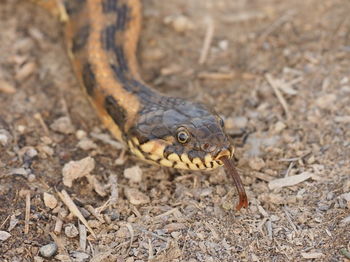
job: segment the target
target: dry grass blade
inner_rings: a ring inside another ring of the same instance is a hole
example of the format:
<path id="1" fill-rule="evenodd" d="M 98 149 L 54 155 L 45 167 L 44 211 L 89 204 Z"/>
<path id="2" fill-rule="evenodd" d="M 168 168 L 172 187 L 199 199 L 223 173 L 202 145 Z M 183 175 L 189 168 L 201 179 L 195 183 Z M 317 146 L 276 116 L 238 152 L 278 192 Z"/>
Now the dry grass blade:
<path id="1" fill-rule="evenodd" d="M 62 192 L 58 192 L 58 194 L 61 199 L 68 208 L 72 214 L 74 214 L 86 227 L 93 236 L 95 238 L 97 238 L 94 232 L 90 226 L 88 224 L 86 220 L 81 213 L 78 208 L 65 190 L 60 191 Z"/>
<path id="2" fill-rule="evenodd" d="M 312 177 L 312 174 L 308 172 L 303 172 L 305 173 L 301 173 L 301 174 L 274 180 L 270 181 L 268 185 L 269 189 L 273 190 L 273 189 L 291 186 L 295 185 L 304 181 Z"/>
<path id="3" fill-rule="evenodd" d="M 214 25 L 214 21 L 211 19 L 213 18 L 208 18 L 207 25 L 207 29 L 203 44 L 203 45 L 198 63 L 200 64 L 204 64 L 206 61 L 209 51 L 210 47 L 214 34 L 215 27 Z"/>
<path id="4" fill-rule="evenodd" d="M 27 192 L 26 193 L 26 200 L 25 217 L 25 224 L 24 233 L 27 234 L 29 233 L 29 228 L 30 212 L 31 204 L 30 195 L 30 191 L 29 191 Z"/>
<path id="5" fill-rule="evenodd" d="M 266 74 L 265 76 L 268 82 L 272 88 L 275 94 L 282 106 L 285 112 L 287 119 L 287 120 L 291 119 L 291 116 L 288 105 L 281 92 L 280 91 L 275 79 L 269 74 Z"/>

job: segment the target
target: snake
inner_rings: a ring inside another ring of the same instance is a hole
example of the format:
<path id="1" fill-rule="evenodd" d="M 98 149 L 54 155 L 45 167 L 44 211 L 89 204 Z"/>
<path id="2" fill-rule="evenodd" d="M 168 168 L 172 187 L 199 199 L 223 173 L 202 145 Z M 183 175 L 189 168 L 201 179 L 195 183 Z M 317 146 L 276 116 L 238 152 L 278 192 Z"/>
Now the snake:
<path id="1" fill-rule="evenodd" d="M 239 196 L 239 201 L 236 207 L 237 211 L 248 206 L 248 199 L 242 181 L 232 162 L 235 148 L 225 130 L 223 119 L 213 110 L 204 104 L 166 95 L 151 87 L 143 81 L 140 75 L 136 55 L 142 20 L 142 8 L 140 0 L 33 0 L 51 11 L 60 13 L 65 25 L 64 35 L 68 53 L 73 68 L 80 84 L 104 125 L 116 139 L 127 145 L 131 153 L 141 159 L 154 164 L 177 169 L 198 170 L 211 170 L 224 165 L 226 172 L 232 177 Z"/>

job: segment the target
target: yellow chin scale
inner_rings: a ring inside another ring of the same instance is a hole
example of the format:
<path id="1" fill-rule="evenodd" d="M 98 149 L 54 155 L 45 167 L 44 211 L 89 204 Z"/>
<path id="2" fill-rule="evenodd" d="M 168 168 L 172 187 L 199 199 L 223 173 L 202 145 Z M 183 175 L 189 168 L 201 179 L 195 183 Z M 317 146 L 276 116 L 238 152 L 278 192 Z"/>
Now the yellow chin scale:
<path id="1" fill-rule="evenodd" d="M 210 154 L 207 154 L 204 159 L 204 161 L 197 157 L 191 161 L 187 154 L 184 153 L 180 155 L 173 153 L 169 154 L 166 158 L 164 155 L 164 151 L 169 142 L 162 140 L 152 140 L 140 145 L 139 141 L 136 137 L 132 137 L 128 142 L 129 147 L 131 152 L 139 158 L 148 162 L 155 163 L 159 165 L 167 167 L 171 167 L 179 169 L 194 170 L 212 170 L 224 164 L 218 160 L 214 160 Z"/>

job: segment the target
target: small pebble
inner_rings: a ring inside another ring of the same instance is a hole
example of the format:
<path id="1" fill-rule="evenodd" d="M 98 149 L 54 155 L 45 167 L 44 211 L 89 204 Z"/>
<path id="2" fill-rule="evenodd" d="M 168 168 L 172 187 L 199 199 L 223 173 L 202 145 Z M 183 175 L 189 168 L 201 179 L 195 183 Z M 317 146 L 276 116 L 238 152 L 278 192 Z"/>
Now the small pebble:
<path id="1" fill-rule="evenodd" d="M 177 64 L 170 64 L 169 66 L 165 67 L 164 66 L 161 70 L 161 75 L 166 76 L 175 74 L 181 72 L 182 68 L 182 67 Z"/>
<path id="2" fill-rule="evenodd" d="M 248 123 L 248 119 L 245 117 L 241 116 L 239 117 L 231 118 L 231 117 L 226 119 L 225 123 L 225 127 L 229 130 L 237 129 L 241 129 L 246 128 L 246 127 Z"/>
<path id="3" fill-rule="evenodd" d="M 88 220 L 88 225 L 92 228 L 100 228 L 101 226 L 101 222 L 97 220 L 91 219 L 93 220 Z"/>
<path id="4" fill-rule="evenodd" d="M 328 200 L 332 200 L 334 197 L 334 193 L 332 192 L 328 192 L 330 193 L 327 193 L 326 199 Z"/>
<path id="5" fill-rule="evenodd" d="M 69 134 L 73 133 L 75 129 L 71 122 L 70 118 L 65 116 L 57 119 L 50 125 L 50 128 L 55 131 L 64 134 Z"/>
<path id="6" fill-rule="evenodd" d="M 263 159 L 259 158 L 255 157 L 257 158 L 250 159 L 249 162 L 249 166 L 254 170 L 258 171 L 262 170 L 265 166 L 265 163 Z"/>
<path id="7" fill-rule="evenodd" d="M 50 137 L 44 136 L 40 138 L 42 142 L 46 145 L 49 145 L 53 143 L 52 139 Z"/>
<path id="8" fill-rule="evenodd" d="M 43 153 L 48 156 L 53 156 L 54 152 L 53 148 L 49 147 L 51 146 L 44 145 L 40 145 L 38 148 L 41 153 Z"/>
<path id="9" fill-rule="evenodd" d="M 92 170 L 93 170 L 95 166 L 95 162 L 93 158 L 89 157 L 84 158 L 78 161 L 70 161 L 69 163 L 65 164 L 62 170 L 63 178 L 63 184 L 66 186 L 71 187 L 74 180 L 85 176 L 89 175 Z"/>
<path id="10" fill-rule="evenodd" d="M 335 94 L 327 94 L 322 96 L 317 99 L 316 100 L 316 105 L 323 109 L 327 109 L 331 107 L 332 107 L 333 103 L 335 102 L 337 98 Z"/>
<path id="11" fill-rule="evenodd" d="M 49 244 L 48 244 L 44 246 L 42 246 L 39 250 L 39 252 L 41 256 L 46 258 L 50 258 L 55 255 L 55 252 L 56 254 L 58 248 L 56 244 L 55 243 L 51 243 Z"/>
<path id="12" fill-rule="evenodd" d="M 221 50 L 226 51 L 228 48 L 228 44 L 229 44 L 228 40 L 222 40 L 220 41 L 219 41 L 218 45 Z"/>
<path id="13" fill-rule="evenodd" d="M 135 165 L 135 166 L 128 168 L 127 167 L 124 171 L 124 177 L 130 180 L 130 182 L 139 183 L 142 181 L 142 170 L 139 166 Z"/>
<path id="14" fill-rule="evenodd" d="M 36 176 L 33 174 L 29 174 L 28 179 L 27 177 L 28 181 L 28 182 L 32 183 L 33 182 L 36 180 Z"/>
<path id="15" fill-rule="evenodd" d="M 82 149 L 86 151 L 94 149 L 98 148 L 97 147 L 96 142 L 95 144 L 92 140 L 87 138 L 82 138 L 84 139 L 80 140 L 77 146 Z"/>
<path id="16" fill-rule="evenodd" d="M 74 259 L 75 262 L 85 262 L 89 261 L 90 255 L 84 252 L 75 251 L 71 251 L 73 252 L 70 252 L 70 256 Z"/>
<path id="17" fill-rule="evenodd" d="M 38 256 L 34 256 L 33 261 L 36 262 L 44 262 L 44 259 L 42 257 Z"/>
<path id="18" fill-rule="evenodd" d="M 1 242 L 5 241 L 11 237 L 11 234 L 5 231 L 0 231 L 0 242 Z"/>
<path id="19" fill-rule="evenodd" d="M 274 124 L 272 129 L 273 131 L 273 133 L 277 134 L 284 130 L 287 127 L 286 124 L 280 121 L 278 121 L 278 122 Z"/>
<path id="20" fill-rule="evenodd" d="M 22 125 L 18 125 L 17 127 L 17 131 L 21 134 L 23 134 L 26 130 L 26 126 Z"/>
<path id="21" fill-rule="evenodd" d="M 184 229 L 186 229 L 186 225 L 182 223 L 171 223 L 166 225 L 165 224 L 164 231 L 165 229 L 167 233 L 168 233 L 181 230 Z"/>
<path id="22" fill-rule="evenodd" d="M 180 238 L 182 234 L 180 233 L 182 232 L 176 231 L 175 232 L 171 232 L 171 236 L 175 239 L 176 239 Z"/>
<path id="23" fill-rule="evenodd" d="M 3 134 L 0 134 L 0 143 L 4 146 L 6 146 L 8 144 L 8 140 L 9 140 L 7 136 Z"/>
<path id="24" fill-rule="evenodd" d="M 79 130 L 81 129 L 77 130 L 76 135 L 77 139 L 81 140 L 87 136 L 87 133 L 83 130 Z"/>
<path id="25" fill-rule="evenodd" d="M 146 204 L 150 202 L 150 198 L 145 194 L 136 189 L 132 188 L 125 188 L 125 190 L 124 191 L 127 198 L 131 204 L 135 205 L 139 205 Z"/>
<path id="26" fill-rule="evenodd" d="M 37 156 L 38 154 L 37 150 L 36 149 L 32 147 L 28 147 L 26 151 L 25 152 L 26 158 L 27 156 L 30 160 L 31 159 Z"/>
<path id="27" fill-rule="evenodd" d="M 36 64 L 33 62 L 28 62 L 19 68 L 15 76 L 16 80 L 20 82 L 24 81 L 27 78 L 34 73 L 34 72 L 37 68 Z"/>
<path id="28" fill-rule="evenodd" d="M 16 92 L 16 90 L 14 86 L 8 82 L 4 80 L 0 80 L 0 92 L 7 94 L 12 94 Z"/>
<path id="29" fill-rule="evenodd" d="M 78 236 L 79 232 L 75 225 L 73 224 L 69 224 L 65 227 L 64 231 L 66 236 L 70 238 L 76 238 L 74 237 Z"/>
<path id="30" fill-rule="evenodd" d="M 176 32 L 181 33 L 190 30 L 194 28 L 194 25 L 189 18 L 183 15 L 179 15 L 175 17 L 174 16 L 170 16 L 165 18 L 164 21 L 167 24 L 171 24 L 171 25 Z"/>
<path id="31" fill-rule="evenodd" d="M 116 233 L 116 237 L 124 239 L 128 237 L 129 237 L 130 233 L 128 229 L 125 227 L 121 227 Z"/>
<path id="32" fill-rule="evenodd" d="M 43 197 L 45 206 L 50 207 L 48 208 L 53 209 L 57 206 L 58 202 L 56 198 L 52 195 L 48 193 L 44 192 L 44 193 Z"/>
<path id="33" fill-rule="evenodd" d="M 165 57 L 165 53 L 159 48 L 153 48 L 149 49 L 145 49 L 142 53 L 143 60 L 148 61 L 146 60 L 153 61 L 158 61 L 164 58 Z"/>

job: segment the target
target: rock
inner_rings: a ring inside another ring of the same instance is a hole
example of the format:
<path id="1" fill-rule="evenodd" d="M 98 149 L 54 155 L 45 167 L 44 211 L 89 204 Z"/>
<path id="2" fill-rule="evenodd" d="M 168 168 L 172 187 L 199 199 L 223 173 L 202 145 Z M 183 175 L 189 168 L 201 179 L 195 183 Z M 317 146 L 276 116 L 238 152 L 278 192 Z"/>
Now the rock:
<path id="1" fill-rule="evenodd" d="M 16 92 L 16 89 L 10 82 L 0 79 L 0 92 L 7 94 L 12 94 Z"/>
<path id="2" fill-rule="evenodd" d="M 321 108 L 324 109 L 330 108 L 337 98 L 335 94 L 327 94 L 320 97 L 316 100 L 316 105 Z"/>
<path id="3" fill-rule="evenodd" d="M 76 135 L 77 139 L 82 140 L 84 138 L 86 138 L 87 134 L 84 130 L 78 130 L 76 133 Z"/>
<path id="4" fill-rule="evenodd" d="M 86 151 L 94 149 L 98 148 L 97 147 L 96 143 L 94 143 L 91 139 L 85 138 L 83 138 L 83 139 L 79 141 L 78 146 L 80 148 Z"/>
<path id="5" fill-rule="evenodd" d="M 133 188 L 126 188 L 124 191 L 126 196 L 131 204 L 135 205 L 139 205 L 146 204 L 150 202 L 150 198 L 146 195 L 138 190 Z"/>
<path id="6" fill-rule="evenodd" d="M 276 122 L 272 128 L 273 133 L 276 134 L 277 134 L 284 130 L 287 126 L 286 124 L 280 121 L 277 122 L 277 124 Z"/>
<path id="7" fill-rule="evenodd" d="M 263 159 L 259 158 L 255 157 L 257 158 L 250 159 L 249 162 L 249 166 L 254 170 L 259 171 L 265 167 L 265 163 Z"/>
<path id="8" fill-rule="evenodd" d="M 45 206 L 49 207 L 50 209 L 54 209 L 57 205 L 58 202 L 56 198 L 52 195 L 48 193 L 44 192 L 44 193 L 43 197 Z"/>
<path id="9" fill-rule="evenodd" d="M 1 242 L 5 241 L 11 237 L 11 234 L 5 231 L 0 231 L 0 242 Z"/>
<path id="10" fill-rule="evenodd" d="M 69 238 L 76 238 L 74 237 L 78 236 L 79 232 L 75 225 L 70 223 L 70 224 L 67 225 L 64 230 L 65 231 L 65 235 Z"/>
<path id="11" fill-rule="evenodd" d="M 50 128 L 55 131 L 64 134 L 69 134 L 73 133 L 75 129 L 71 122 L 70 118 L 65 116 L 57 119 L 50 125 Z"/>
<path id="12" fill-rule="evenodd" d="M 194 28 L 194 24 L 192 22 L 189 18 L 183 15 L 179 15 L 177 16 L 169 16 L 164 19 L 164 22 L 167 24 L 171 24 L 171 25 L 175 31 L 179 33 L 183 33 Z"/>
<path id="13" fill-rule="evenodd" d="M 70 252 L 71 257 L 73 258 L 75 262 L 85 262 L 89 261 L 90 255 L 84 252 L 75 251 L 71 251 L 73 252 Z"/>
<path id="14" fill-rule="evenodd" d="M 4 146 L 8 145 L 11 139 L 11 135 L 10 134 L 7 130 L 3 129 L 0 129 L 0 145 Z"/>
<path id="15" fill-rule="evenodd" d="M 78 161 L 71 161 L 64 166 L 62 171 L 63 177 L 63 181 L 64 185 L 70 187 L 72 186 L 72 182 L 77 179 L 85 176 L 89 174 L 93 170 L 95 166 L 95 162 L 93 158 L 89 157 L 84 158 Z"/>
<path id="16" fill-rule="evenodd" d="M 39 252 L 41 256 L 46 258 L 50 258 L 54 256 L 58 249 L 57 245 L 55 243 L 51 243 L 49 244 L 48 244 L 44 246 L 42 246 L 39 250 Z"/>
<path id="17" fill-rule="evenodd" d="M 227 130 L 237 130 L 246 128 L 246 127 L 248 123 L 248 118 L 241 116 L 240 116 L 233 118 L 231 117 L 227 118 L 225 122 L 225 126 Z"/>
<path id="18" fill-rule="evenodd" d="M 37 69 L 37 67 L 35 63 L 33 62 L 28 62 L 26 63 L 18 69 L 17 73 L 16 73 L 15 77 L 18 82 L 22 82 L 27 78 L 33 74 Z"/>
<path id="19" fill-rule="evenodd" d="M 142 181 L 142 171 L 140 167 L 136 165 L 135 166 L 128 168 L 127 167 L 124 171 L 124 177 L 128 179 L 132 182 L 139 183 Z"/>

